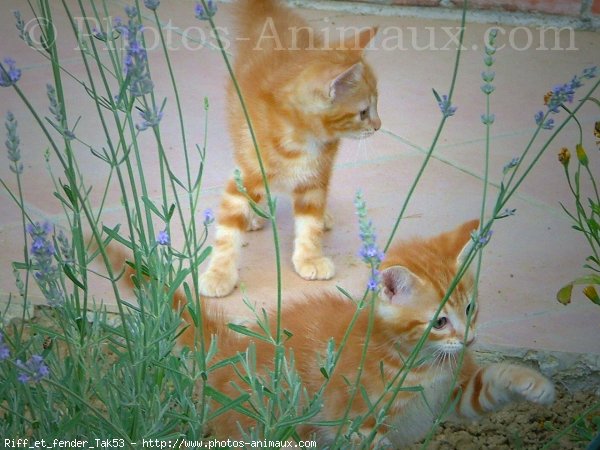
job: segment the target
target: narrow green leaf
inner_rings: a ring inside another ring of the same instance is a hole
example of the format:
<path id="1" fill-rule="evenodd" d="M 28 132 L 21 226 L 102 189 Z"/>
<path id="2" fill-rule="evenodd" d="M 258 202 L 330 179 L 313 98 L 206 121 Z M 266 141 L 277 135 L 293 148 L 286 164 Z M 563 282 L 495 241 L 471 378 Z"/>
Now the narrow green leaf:
<path id="1" fill-rule="evenodd" d="M 249 200 L 249 204 L 252 209 L 258 216 L 268 220 L 271 218 L 269 214 L 261 209 L 255 202 Z"/>
<path id="2" fill-rule="evenodd" d="M 339 291 L 346 297 L 350 300 L 353 301 L 355 301 L 351 294 L 341 287 L 342 286 L 336 285 L 336 289 Z"/>
<path id="3" fill-rule="evenodd" d="M 146 207 L 152 211 L 155 215 L 161 219 L 161 220 L 166 221 L 164 216 L 153 203 L 150 199 L 145 196 L 141 196 L 142 200 Z"/>
<path id="4" fill-rule="evenodd" d="M 174 203 L 172 203 L 167 213 L 166 214 L 166 221 L 169 222 L 170 222 L 171 219 L 175 210 L 175 206 L 176 207 Z"/>
<path id="5" fill-rule="evenodd" d="M 194 263 L 193 268 L 196 268 L 211 254 L 212 250 L 212 246 L 207 246 L 202 252 L 195 260 Z"/>
<path id="6" fill-rule="evenodd" d="M 183 269 L 179 271 L 178 271 L 177 275 L 169 287 L 169 291 L 168 292 L 167 297 L 170 298 L 174 295 L 176 291 L 183 282 L 190 272 L 191 272 L 190 269 Z"/>
<path id="7" fill-rule="evenodd" d="M 123 245 L 124 245 L 131 250 L 133 250 L 133 246 L 130 241 L 127 240 L 119 235 L 118 232 L 120 225 L 118 225 L 113 229 L 109 228 L 105 226 L 103 226 L 103 232 L 105 232 L 110 238 L 115 240 Z"/>
<path id="8" fill-rule="evenodd" d="M 230 323 L 229 322 L 228 326 L 230 329 L 238 333 L 266 342 L 271 342 L 270 340 L 263 335 L 259 333 L 244 326 L 236 324 Z"/>
<path id="9" fill-rule="evenodd" d="M 288 339 L 291 339 L 289 338 L 293 337 L 293 333 L 290 331 L 286 329 L 283 329 L 283 332 Z"/>
<path id="10" fill-rule="evenodd" d="M 27 264 L 19 262 L 13 262 L 12 265 L 13 268 L 19 270 L 28 270 L 30 266 Z"/>
<path id="11" fill-rule="evenodd" d="M 324 378 L 328 380 L 329 379 L 329 375 L 327 371 L 324 367 L 320 367 L 320 371 L 321 373 L 324 377 Z"/>
<path id="12" fill-rule="evenodd" d="M 66 276 L 77 286 L 81 289 L 85 291 L 87 291 L 86 287 L 77 279 L 70 266 L 69 266 L 65 264 L 63 266 L 63 270 Z"/>
<path id="13" fill-rule="evenodd" d="M 73 211 L 73 208 L 70 202 L 62 196 L 57 192 L 53 192 L 55 193 L 53 195 L 60 200 L 60 202 L 72 211 Z"/>

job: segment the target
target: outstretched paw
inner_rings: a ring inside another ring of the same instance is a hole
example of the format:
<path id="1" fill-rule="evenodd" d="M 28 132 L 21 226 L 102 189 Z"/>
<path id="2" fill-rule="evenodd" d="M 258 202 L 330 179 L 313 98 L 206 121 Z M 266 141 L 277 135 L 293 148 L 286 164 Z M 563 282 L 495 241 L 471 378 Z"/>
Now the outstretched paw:
<path id="1" fill-rule="evenodd" d="M 306 259 L 295 258 L 293 261 L 296 272 L 303 278 L 309 280 L 324 280 L 331 279 L 335 273 L 335 267 L 331 259 L 323 256 L 321 257 Z"/>
<path id="2" fill-rule="evenodd" d="M 232 292 L 238 280 L 238 275 L 236 270 L 233 271 L 221 270 L 210 268 L 199 277 L 199 292 L 203 295 L 209 297 L 224 297 Z"/>
<path id="3" fill-rule="evenodd" d="M 537 371 L 524 367 L 516 366 L 512 366 L 510 381 L 508 388 L 515 394 L 528 401 L 540 404 L 547 405 L 552 404 L 555 398 L 555 389 L 553 383 L 548 379 Z"/>

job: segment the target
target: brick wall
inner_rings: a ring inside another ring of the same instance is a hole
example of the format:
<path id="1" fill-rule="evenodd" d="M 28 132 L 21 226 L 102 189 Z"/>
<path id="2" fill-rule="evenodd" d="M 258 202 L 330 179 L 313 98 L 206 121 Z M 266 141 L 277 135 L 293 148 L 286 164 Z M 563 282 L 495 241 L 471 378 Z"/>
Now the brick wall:
<path id="1" fill-rule="evenodd" d="M 486 9 L 513 12 L 540 13 L 585 18 L 600 15 L 600 0 L 469 0 L 470 8 L 479 9 Z M 365 3 L 387 5 L 420 6 L 437 7 L 435 6 L 452 7 L 458 7 L 462 6 L 462 0 L 343 0 L 358 3 Z"/>

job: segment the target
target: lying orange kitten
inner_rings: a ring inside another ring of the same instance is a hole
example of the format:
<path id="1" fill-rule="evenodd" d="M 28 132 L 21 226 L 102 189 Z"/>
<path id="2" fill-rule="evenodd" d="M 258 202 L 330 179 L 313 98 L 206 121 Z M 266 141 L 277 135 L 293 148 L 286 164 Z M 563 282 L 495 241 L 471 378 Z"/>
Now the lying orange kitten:
<path id="1" fill-rule="evenodd" d="M 363 51 L 376 33 L 376 29 L 368 29 L 339 43 L 324 42 L 301 18 L 275 0 L 241 0 L 237 5 L 240 44 L 234 70 L 244 97 L 259 145 L 268 181 L 273 188 L 292 194 L 295 219 L 295 238 L 293 260 L 295 271 L 304 279 L 330 279 L 334 274 L 334 263 L 322 253 L 322 234 L 329 226 L 325 211 L 328 186 L 340 138 L 345 137 L 361 139 L 371 135 L 382 126 L 377 113 L 377 97 L 376 80 L 371 68 L 363 59 Z M 261 220 L 253 212 L 244 196 L 239 191 L 232 178 L 227 185 L 221 201 L 212 256 L 207 269 L 198 282 L 200 291 L 205 296 L 220 297 L 231 293 L 238 280 L 238 264 L 242 235 L 245 230 L 255 230 L 262 227 Z M 247 194 L 257 203 L 264 199 L 263 181 L 252 140 L 236 93 L 231 83 L 228 90 L 228 116 L 236 163 L 240 171 Z"/>
<path id="2" fill-rule="evenodd" d="M 534 369 L 506 363 L 478 366 L 467 348 L 456 387 L 452 390 L 452 381 L 459 353 L 463 350 L 469 309 L 475 307 L 470 302 L 474 282 L 472 273 L 466 273 L 439 315 L 418 358 L 419 364 L 410 370 L 403 387 L 423 386 L 424 392 L 400 391 L 389 410 L 385 423 L 376 429 L 377 448 L 398 448 L 422 439 L 430 429 L 448 395 L 460 396 L 453 413 L 455 419 L 476 419 L 513 401 L 526 400 L 542 404 L 552 403 L 555 395 L 553 384 Z M 478 228 L 478 220 L 466 223 L 451 231 L 429 239 L 415 239 L 398 244 L 389 251 L 382 265 L 380 292 L 365 364 L 361 380 L 365 392 L 356 394 L 349 415 L 351 420 L 368 412 L 365 396 L 373 403 L 383 394 L 385 385 L 403 368 L 403 364 L 429 324 L 459 266 L 462 251 L 470 244 L 472 231 Z M 314 395 L 326 380 L 320 371 L 331 336 L 338 346 L 356 310 L 356 304 L 337 294 L 329 293 L 294 304 L 282 311 L 282 326 L 293 334 L 286 344 L 288 358 L 293 353 L 296 369 L 309 395 Z M 333 421 L 342 418 L 349 402 L 350 390 L 346 380 L 354 381 L 359 366 L 369 319 L 368 307 L 360 314 L 324 393 L 323 406 L 313 422 Z M 204 316 L 204 335 L 208 346 L 212 336 L 217 336 L 218 350 L 214 362 L 244 352 L 250 342 L 249 338 L 229 330 L 220 317 L 215 317 L 207 310 Z M 246 430 L 257 425 L 251 419 L 236 412 L 230 411 L 217 417 L 210 425 L 212 435 L 217 438 L 240 438 L 238 423 Z M 232 384 L 248 387 L 230 365 L 209 372 L 209 384 L 232 399 L 239 397 L 240 393 Z M 255 344 L 257 372 L 266 379 L 273 366 L 273 346 L 258 339 Z M 320 448 L 325 448 L 334 438 L 338 429 L 305 424 L 297 430 L 300 438 L 308 439 L 315 433 Z M 358 443 L 374 429 L 375 419 L 374 415 L 366 417 L 359 434 L 351 437 Z M 194 331 L 191 325 L 181 334 L 180 343 L 194 348 Z M 467 346 L 473 341 L 477 314 L 474 310 L 468 332 Z M 180 307 L 186 301 L 179 293 L 173 304 Z M 188 313 L 184 308 L 183 317 L 190 323 Z M 275 318 L 272 313 L 269 323 L 274 327 Z M 221 406 L 214 402 L 213 411 Z"/>

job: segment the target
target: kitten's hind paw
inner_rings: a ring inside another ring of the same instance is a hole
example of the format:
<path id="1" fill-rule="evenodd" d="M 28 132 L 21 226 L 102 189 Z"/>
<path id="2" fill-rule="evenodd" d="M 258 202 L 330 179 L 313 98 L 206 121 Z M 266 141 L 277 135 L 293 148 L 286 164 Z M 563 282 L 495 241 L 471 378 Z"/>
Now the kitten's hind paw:
<path id="1" fill-rule="evenodd" d="M 232 292 L 238 280 L 238 276 L 237 271 L 231 272 L 212 269 L 209 268 L 205 273 L 200 276 L 199 281 L 199 292 L 203 295 L 209 297 L 222 297 L 226 296 Z"/>
<path id="2" fill-rule="evenodd" d="M 293 263 L 294 263 L 295 271 L 303 278 L 309 280 L 327 280 L 332 278 L 335 273 L 335 267 L 331 259 L 326 257 L 319 257 L 315 258 L 305 259 L 294 258 Z"/>

